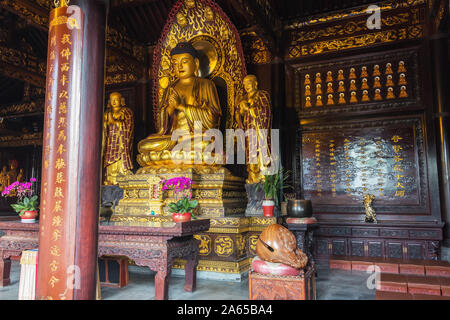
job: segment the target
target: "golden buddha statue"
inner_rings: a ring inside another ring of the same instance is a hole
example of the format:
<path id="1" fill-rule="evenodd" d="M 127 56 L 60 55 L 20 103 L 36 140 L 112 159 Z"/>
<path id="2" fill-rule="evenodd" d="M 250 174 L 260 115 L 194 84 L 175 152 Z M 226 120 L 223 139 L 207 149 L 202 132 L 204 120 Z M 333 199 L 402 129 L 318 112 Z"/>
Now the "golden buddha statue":
<path id="1" fill-rule="evenodd" d="M 0 173 L 0 192 L 4 190 L 9 184 L 8 181 L 8 176 L 7 167 L 8 166 L 4 165 Z"/>
<path id="2" fill-rule="evenodd" d="M 22 167 L 19 171 L 17 178 L 18 183 L 19 182 L 23 182 L 24 180 L 24 170 Z"/>
<path id="3" fill-rule="evenodd" d="M 192 142 L 201 141 L 201 150 L 211 142 L 197 138 L 204 138 L 194 136 L 194 123 L 200 123 L 202 136 L 205 131 L 209 129 L 219 128 L 221 113 L 220 104 L 215 84 L 210 80 L 198 77 L 199 63 L 198 53 L 190 43 L 180 42 L 171 52 L 171 62 L 175 69 L 176 80 L 164 90 L 160 106 L 159 123 L 160 127 L 158 132 L 139 142 L 138 147 L 139 152 L 138 159 L 139 164 L 144 167 L 154 165 L 158 165 L 175 160 L 179 160 L 188 163 L 193 160 L 191 153 L 182 155 L 181 158 L 172 159 L 172 149 L 178 144 L 186 144 L 191 151 Z M 172 140 L 172 134 L 175 130 L 187 133 L 176 140 Z"/>
<path id="4" fill-rule="evenodd" d="M 247 150 L 259 150 L 265 144 L 267 148 L 267 157 L 270 157 L 270 131 L 272 123 L 270 96 L 266 91 L 258 90 L 258 84 L 256 76 L 252 75 L 248 75 L 243 79 L 244 88 L 246 92 L 245 96 L 241 98 L 239 103 L 236 117 L 238 124 L 243 130 L 255 129 L 257 138 L 256 141 L 257 145 L 253 147 L 249 145 Z M 246 180 L 247 184 L 255 184 L 264 181 L 263 169 L 270 164 L 270 158 L 268 161 L 264 161 L 261 153 L 258 154 L 256 164 L 249 163 L 247 166 L 248 179 Z M 262 134 L 262 129 L 268 130 L 266 135 Z"/>
<path id="5" fill-rule="evenodd" d="M 17 170 L 18 164 L 17 160 L 11 160 L 10 163 L 10 169 L 8 172 L 8 185 L 12 184 L 12 183 L 17 181 L 17 174 L 18 176 Z"/>
<path id="6" fill-rule="evenodd" d="M 131 156 L 133 137 L 133 131 L 134 119 L 132 110 L 125 106 L 125 101 L 121 94 L 117 92 L 112 92 L 110 97 L 104 117 L 104 159 L 103 166 L 106 168 L 104 185 L 117 185 L 117 176 L 129 174 L 133 168 Z"/>

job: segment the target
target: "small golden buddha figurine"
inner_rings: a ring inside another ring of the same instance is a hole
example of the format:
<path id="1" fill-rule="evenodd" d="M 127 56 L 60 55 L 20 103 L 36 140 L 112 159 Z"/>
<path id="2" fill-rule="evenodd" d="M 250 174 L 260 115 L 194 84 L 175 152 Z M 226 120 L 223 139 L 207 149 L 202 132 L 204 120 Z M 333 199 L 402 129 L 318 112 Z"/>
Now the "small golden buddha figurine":
<path id="1" fill-rule="evenodd" d="M 305 87 L 305 96 L 310 96 L 311 94 L 310 87 L 311 86 L 307 85 Z"/>
<path id="2" fill-rule="evenodd" d="M 392 75 L 388 75 L 387 77 L 386 84 L 384 84 L 388 87 L 393 87 L 394 85 L 394 84 L 393 80 Z"/>
<path id="3" fill-rule="evenodd" d="M 239 115 L 235 118 L 239 119 L 238 123 L 241 128 L 245 130 L 256 130 L 257 141 L 252 142 L 250 138 L 248 143 L 252 143 L 256 142 L 255 146 L 249 145 L 247 150 L 257 150 L 258 146 L 267 145 L 267 157 L 270 157 L 270 130 L 272 126 L 271 106 L 269 93 L 258 89 L 258 84 L 256 76 L 252 75 L 247 75 L 243 81 L 244 87 L 246 94 L 240 101 L 238 105 L 239 111 Z M 257 156 L 258 161 L 254 164 L 247 164 L 248 179 L 246 181 L 247 184 L 255 184 L 264 181 L 264 177 L 263 170 L 270 164 L 270 160 L 264 161 L 261 155 Z M 265 135 L 262 130 L 268 130 Z"/>
<path id="4" fill-rule="evenodd" d="M 104 154 L 103 165 L 105 169 L 105 185 L 117 185 L 117 176 L 129 174 L 133 168 L 131 156 L 133 137 L 134 118 L 132 110 L 125 106 L 125 101 L 121 94 L 117 92 L 110 93 L 108 105 L 104 117 Z"/>
<path id="5" fill-rule="evenodd" d="M 8 176 L 7 167 L 8 166 L 4 165 L 0 173 L 0 192 L 4 190 L 8 185 L 9 187 L 9 181 Z"/>
<path id="6" fill-rule="evenodd" d="M 195 6 L 195 0 L 186 0 L 184 1 L 187 8 L 194 8 Z"/>
<path id="7" fill-rule="evenodd" d="M 320 95 L 316 97 L 316 106 L 323 106 L 322 97 L 322 95 L 321 97 Z"/>
<path id="8" fill-rule="evenodd" d="M 374 99 L 375 101 L 379 101 L 383 99 L 381 95 L 381 91 L 380 89 L 376 89 L 375 92 Z"/>
<path id="9" fill-rule="evenodd" d="M 369 89 L 368 82 L 367 78 L 363 78 L 362 80 L 361 87 L 362 90 L 367 90 Z"/>
<path id="10" fill-rule="evenodd" d="M 23 182 L 24 180 L 24 170 L 22 167 L 19 171 L 18 175 L 17 176 L 17 181 L 19 182 Z"/>
<path id="11" fill-rule="evenodd" d="M 376 196 L 367 194 L 363 196 L 363 202 L 365 210 L 365 222 L 373 223 L 377 223 L 376 214 L 376 213 L 372 205 L 373 202 Z"/>
<path id="12" fill-rule="evenodd" d="M 307 74 L 305 76 L 304 84 L 306 85 L 311 83 L 310 80 L 310 76 L 311 75 Z"/>
<path id="13" fill-rule="evenodd" d="M 328 71 L 327 74 L 326 82 L 331 82 L 333 81 L 332 72 L 330 71 Z"/>
<path id="14" fill-rule="evenodd" d="M 377 76 L 376 78 L 375 76 L 373 88 L 381 88 L 381 86 L 380 77 Z"/>
<path id="15" fill-rule="evenodd" d="M 357 89 L 356 85 L 356 81 L 355 80 L 351 80 L 349 88 L 349 91 L 356 91 Z"/>
<path id="16" fill-rule="evenodd" d="M 399 80 L 398 85 L 406 85 L 407 83 L 406 79 L 406 75 L 403 73 L 401 73 L 399 77 Z"/>
<path id="17" fill-rule="evenodd" d="M 401 86 L 400 91 L 399 97 L 402 98 L 407 98 L 408 96 L 406 89 L 406 86 Z"/>
<path id="18" fill-rule="evenodd" d="M 392 65 L 391 63 L 387 63 L 386 66 L 385 74 L 388 75 L 389 75 L 393 74 Z"/>
<path id="19" fill-rule="evenodd" d="M 356 92 L 354 91 L 351 92 L 350 103 L 357 103 L 358 101 L 356 96 Z"/>
<path id="20" fill-rule="evenodd" d="M 368 77 L 367 67 L 365 66 L 364 65 L 361 69 L 361 71 L 360 78 L 364 78 Z"/>
<path id="21" fill-rule="evenodd" d="M 344 93 L 340 93 L 339 96 L 338 104 L 345 104 L 346 102 L 345 98 L 345 94 Z"/>
<path id="22" fill-rule="evenodd" d="M 322 83 L 321 76 L 321 74 L 320 73 L 316 73 L 316 77 L 315 81 L 316 85 L 318 83 Z"/>
<path id="23" fill-rule="evenodd" d="M 10 163 L 10 169 L 8 172 L 8 185 L 12 184 L 12 183 L 17 181 L 17 175 L 18 175 L 17 171 L 18 165 L 18 161 L 16 160 L 11 160 Z"/>
<path id="24" fill-rule="evenodd" d="M 185 16 L 180 12 L 179 11 L 176 15 L 178 25 L 181 27 L 184 27 L 188 25 L 188 22 Z"/>
<path id="25" fill-rule="evenodd" d="M 321 84 L 317 84 L 316 87 L 316 89 L 315 94 L 318 95 L 322 94 Z"/>
<path id="26" fill-rule="evenodd" d="M 330 83 L 327 83 L 327 93 L 334 93 L 333 87 L 333 83 L 332 82 L 328 82 Z"/>
<path id="27" fill-rule="evenodd" d="M 338 73 L 337 81 L 338 80 L 345 80 L 344 74 L 343 70 L 339 70 Z"/>
<path id="28" fill-rule="evenodd" d="M 220 104 L 215 84 L 210 80 L 197 77 L 200 63 L 197 52 L 191 44 L 186 42 L 180 42 L 170 53 L 171 59 L 175 72 L 176 80 L 165 89 L 163 93 L 160 107 L 159 122 L 160 127 L 158 132 L 149 136 L 138 143 L 138 161 L 141 166 L 149 166 L 159 161 L 172 161 L 172 149 L 178 144 L 186 144 L 191 150 L 192 142 L 197 140 L 194 136 L 194 126 L 195 122 L 199 123 L 202 137 L 204 132 L 209 129 L 214 129 L 219 127 L 221 112 Z M 177 140 L 172 140 L 172 134 L 175 130 L 188 133 Z M 210 144 L 210 139 L 200 139 L 202 144 L 198 147 L 203 148 Z M 180 155 L 185 158 L 176 160 L 186 161 L 193 160 L 190 155 Z"/>
<path id="29" fill-rule="evenodd" d="M 343 81 L 339 81 L 338 93 L 339 92 L 345 92 L 344 82 Z"/>
<path id="30" fill-rule="evenodd" d="M 401 61 L 399 62 L 398 71 L 396 72 L 401 73 L 406 73 L 407 71 L 405 66 L 405 62 L 403 61 Z"/>
<path id="31" fill-rule="evenodd" d="M 364 90 L 363 92 L 362 99 L 360 99 L 364 102 L 369 102 L 370 100 L 368 93 L 368 90 Z"/>
<path id="32" fill-rule="evenodd" d="M 379 65 L 374 65 L 373 73 L 372 76 L 380 76 L 381 74 L 379 69 Z"/>
<path id="33" fill-rule="evenodd" d="M 305 102 L 305 107 L 312 107 L 311 101 L 311 97 L 309 96 L 307 96 Z"/>
<path id="34" fill-rule="evenodd" d="M 355 71 L 356 71 L 355 68 L 352 67 L 350 70 L 349 79 L 356 79 L 357 77 Z"/>
<path id="35" fill-rule="evenodd" d="M 214 13 L 211 7 L 209 6 L 207 6 L 205 10 L 205 14 L 206 20 L 210 22 L 214 21 L 214 17 L 215 17 Z"/>
<path id="36" fill-rule="evenodd" d="M 392 87 L 389 87 L 388 90 L 387 94 L 386 99 L 395 99 L 394 91 Z"/>
<path id="37" fill-rule="evenodd" d="M 328 105 L 334 105 L 333 95 L 332 94 L 328 94 L 327 106 Z"/>

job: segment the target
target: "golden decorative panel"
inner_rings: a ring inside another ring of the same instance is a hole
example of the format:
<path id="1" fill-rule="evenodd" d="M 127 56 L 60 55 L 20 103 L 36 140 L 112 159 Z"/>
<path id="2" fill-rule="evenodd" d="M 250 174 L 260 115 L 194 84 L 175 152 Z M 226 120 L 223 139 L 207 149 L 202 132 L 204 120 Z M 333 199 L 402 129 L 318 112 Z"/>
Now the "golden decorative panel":
<path id="1" fill-rule="evenodd" d="M 424 34 L 425 18 L 426 8 L 423 1 L 403 1 L 402 5 L 390 3 L 381 4 L 381 28 L 372 30 L 367 27 L 367 20 L 370 15 L 366 12 L 367 7 L 358 10 L 312 20 L 308 23 L 304 22 L 291 25 L 286 28 L 288 31 L 288 47 L 286 51 L 286 59 L 291 60 L 321 54 L 365 47 L 386 43 L 391 43 L 399 41 L 423 38 Z M 321 99 L 318 104 L 325 104 L 326 100 Z"/>
<path id="2" fill-rule="evenodd" d="M 227 236 L 219 236 L 215 239 L 214 244 L 214 251 L 218 256 L 227 257 L 231 255 L 233 253 L 234 249 L 234 245 L 233 240 L 231 237 Z"/>
<path id="3" fill-rule="evenodd" d="M 199 248 L 199 254 L 203 256 L 206 256 L 210 254 L 211 252 L 211 237 L 207 235 L 194 235 L 194 238 L 200 241 Z"/>

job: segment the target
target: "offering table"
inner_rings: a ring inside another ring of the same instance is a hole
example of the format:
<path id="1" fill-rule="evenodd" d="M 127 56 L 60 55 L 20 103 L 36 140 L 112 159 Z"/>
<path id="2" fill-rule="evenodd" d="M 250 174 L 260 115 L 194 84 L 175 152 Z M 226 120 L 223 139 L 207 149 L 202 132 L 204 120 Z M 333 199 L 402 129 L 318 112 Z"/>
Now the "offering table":
<path id="1" fill-rule="evenodd" d="M 144 227 L 138 225 L 120 226 L 109 224 L 103 224 L 99 226 L 98 256 L 101 257 L 106 255 L 125 256 L 135 261 L 136 265 L 148 267 L 155 272 L 155 300 L 168 299 L 169 279 L 174 260 L 178 258 L 182 258 L 187 260 L 185 268 L 185 290 L 191 292 L 195 290 L 196 282 L 196 267 L 198 263 L 199 241 L 193 238 L 194 234 L 208 230 L 210 226 L 210 219 L 201 219 L 180 223 L 167 222 L 148 224 Z M 25 250 L 38 248 L 39 236 L 39 224 L 24 224 L 19 221 L 12 222 L 0 222 L 0 229 L 5 234 L 0 237 L 0 286 L 6 286 L 10 284 L 10 275 L 11 257 L 20 255 Z"/>

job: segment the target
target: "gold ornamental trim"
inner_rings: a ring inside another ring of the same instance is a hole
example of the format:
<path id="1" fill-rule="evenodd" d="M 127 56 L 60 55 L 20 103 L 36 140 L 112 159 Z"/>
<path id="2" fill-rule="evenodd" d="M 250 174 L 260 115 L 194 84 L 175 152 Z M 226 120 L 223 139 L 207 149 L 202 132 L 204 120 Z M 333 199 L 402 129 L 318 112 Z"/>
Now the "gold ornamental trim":
<path id="1" fill-rule="evenodd" d="M 201 271 L 216 272 L 232 274 L 240 274 L 245 271 L 248 271 L 250 266 L 251 260 L 253 258 L 246 258 L 242 260 L 237 262 L 214 261 L 210 260 L 200 260 L 197 267 L 197 271 Z M 186 260 L 181 259 L 177 259 L 174 263 L 173 268 L 178 269 L 184 269 L 185 263 L 186 265 Z"/>

